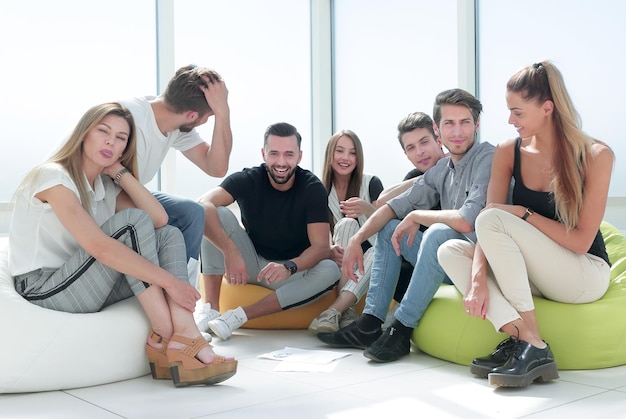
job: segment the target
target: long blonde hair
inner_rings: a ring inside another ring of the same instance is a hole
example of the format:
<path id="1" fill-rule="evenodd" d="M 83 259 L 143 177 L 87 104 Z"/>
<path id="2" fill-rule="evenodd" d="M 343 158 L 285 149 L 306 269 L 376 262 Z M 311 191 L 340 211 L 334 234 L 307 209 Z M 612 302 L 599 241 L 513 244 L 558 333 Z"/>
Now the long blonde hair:
<path id="1" fill-rule="evenodd" d="M 132 113 L 117 103 L 105 103 L 91 107 L 81 118 L 68 139 L 57 152 L 47 159 L 44 163 L 37 166 L 29 172 L 19 186 L 17 191 L 24 190 L 32 187 L 37 180 L 43 165 L 51 163 L 57 163 L 65 169 L 77 187 L 82 206 L 91 214 L 91 199 L 88 192 L 88 187 L 82 167 L 83 141 L 88 132 L 100 123 L 105 116 L 112 115 L 120 116 L 128 122 L 130 130 L 126 147 L 120 159 L 120 163 L 130 171 L 137 178 L 136 130 Z"/>
<path id="2" fill-rule="evenodd" d="M 540 104 L 548 100 L 554 102 L 554 110 L 552 116 L 556 132 L 555 147 L 552 160 L 553 173 L 552 186 L 557 217 L 568 229 L 578 226 L 580 213 L 582 207 L 585 177 L 585 173 L 594 140 L 581 129 L 581 119 L 573 104 L 565 85 L 562 75 L 553 63 L 549 61 L 542 61 L 522 69 L 512 76 L 507 83 L 507 90 L 513 92 L 521 94 L 524 99 L 535 101 Z"/>

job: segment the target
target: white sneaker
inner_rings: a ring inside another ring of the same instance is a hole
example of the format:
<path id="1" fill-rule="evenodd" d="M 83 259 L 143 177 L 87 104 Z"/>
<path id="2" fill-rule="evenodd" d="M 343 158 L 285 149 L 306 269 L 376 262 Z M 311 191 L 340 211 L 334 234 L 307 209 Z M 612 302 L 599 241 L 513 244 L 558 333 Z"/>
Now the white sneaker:
<path id="1" fill-rule="evenodd" d="M 331 333 L 335 332 L 339 330 L 339 320 L 341 316 L 340 312 L 334 308 L 329 308 L 321 313 L 316 319 L 314 319 L 308 329 L 314 334 L 320 333 L 322 332 L 327 333 Z"/>
<path id="2" fill-rule="evenodd" d="M 232 332 L 242 326 L 248 319 L 242 307 L 235 308 L 237 309 L 227 311 L 222 315 L 213 320 L 209 321 L 208 325 L 211 331 L 222 340 L 227 340 L 232 334 Z"/>
<path id="3" fill-rule="evenodd" d="M 219 311 L 212 309 L 210 303 L 206 303 L 194 312 L 194 319 L 198 328 L 202 332 L 208 332 L 209 328 L 208 323 L 216 318 L 220 316 Z"/>
<path id="4" fill-rule="evenodd" d="M 319 320 L 318 318 L 314 318 L 310 324 L 308 328 L 309 331 L 315 335 L 318 333 L 317 330 L 319 324 Z"/>
<path id="5" fill-rule="evenodd" d="M 205 339 L 207 343 L 211 343 L 212 341 L 212 336 L 208 333 L 204 332 L 200 332 L 204 340 Z"/>
<path id="6" fill-rule="evenodd" d="M 357 320 L 358 316 L 353 306 L 351 306 L 343 313 L 342 314 L 339 320 L 339 328 L 341 329 L 347 326 Z"/>

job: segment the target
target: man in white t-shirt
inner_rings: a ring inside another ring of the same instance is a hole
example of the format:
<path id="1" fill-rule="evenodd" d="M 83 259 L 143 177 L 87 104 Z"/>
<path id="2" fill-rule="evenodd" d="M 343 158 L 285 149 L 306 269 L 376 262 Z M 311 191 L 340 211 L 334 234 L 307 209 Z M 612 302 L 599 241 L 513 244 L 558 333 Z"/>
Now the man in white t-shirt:
<path id="1" fill-rule="evenodd" d="M 145 184 L 152 180 L 158 171 L 170 148 L 178 150 L 193 163 L 210 176 L 223 177 L 227 172 L 232 145 L 232 134 L 230 126 L 230 112 L 228 102 L 228 91 L 224 82 L 218 73 L 207 68 L 190 65 L 178 69 L 161 95 L 157 97 L 149 96 L 118 101 L 121 105 L 129 109 L 133 116 L 137 130 L 137 150 L 140 181 Z M 184 237 L 187 253 L 190 284 L 196 284 L 199 271 L 198 261 L 204 226 L 204 208 L 193 199 L 179 197 L 160 192 L 152 192 L 168 213 L 170 224 L 180 229 Z M 206 123 L 210 116 L 215 116 L 212 140 L 210 144 L 203 140 L 194 128 Z"/>

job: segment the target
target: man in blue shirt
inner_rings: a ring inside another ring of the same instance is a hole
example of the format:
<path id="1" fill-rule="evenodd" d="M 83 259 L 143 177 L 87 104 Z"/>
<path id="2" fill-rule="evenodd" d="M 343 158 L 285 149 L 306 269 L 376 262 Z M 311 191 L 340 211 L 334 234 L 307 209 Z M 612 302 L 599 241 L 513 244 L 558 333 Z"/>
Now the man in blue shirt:
<path id="1" fill-rule="evenodd" d="M 363 272 L 363 258 L 360 244 L 374 233 L 378 233 L 370 283 L 363 315 L 354 323 L 334 333 L 318 333 L 317 338 L 333 347 L 353 347 L 365 349 L 364 356 L 378 362 L 394 361 L 409 353 L 411 335 L 440 285 L 447 278 L 437 259 L 437 250 L 442 243 L 451 239 L 462 239 L 475 241 L 474 222 L 479 212 L 484 208 L 494 149 L 493 144 L 476 142 L 482 103 L 471 94 L 461 89 L 452 89 L 440 93 L 436 98 L 433 113 L 436 131 L 450 155 L 442 159 L 415 182 L 411 189 L 391 200 L 376 211 L 352 238 L 344 252 L 342 273 L 356 281 L 356 270 Z M 409 286 L 395 314 L 393 323 L 384 333 L 381 329 L 396 287 L 402 256 L 415 266 Z M 440 210 L 433 210 L 438 201 L 442 205 Z M 430 227 L 425 231 L 419 230 L 422 225 Z"/>

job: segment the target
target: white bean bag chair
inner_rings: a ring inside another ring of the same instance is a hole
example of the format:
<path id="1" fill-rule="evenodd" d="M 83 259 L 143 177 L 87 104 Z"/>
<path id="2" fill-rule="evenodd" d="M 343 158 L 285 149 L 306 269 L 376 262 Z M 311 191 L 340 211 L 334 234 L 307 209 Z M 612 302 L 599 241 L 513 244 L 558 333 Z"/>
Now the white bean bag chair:
<path id="1" fill-rule="evenodd" d="M 58 390 L 103 384 L 137 377 L 150 373 L 145 352 L 145 342 L 150 329 L 149 323 L 141 307 L 134 298 L 115 304 L 98 313 L 74 314 L 45 309 L 30 303 L 21 297 L 15 290 L 12 278 L 8 271 L 8 238 L 4 237 L 0 241 L 0 393 L 13 393 Z"/>

